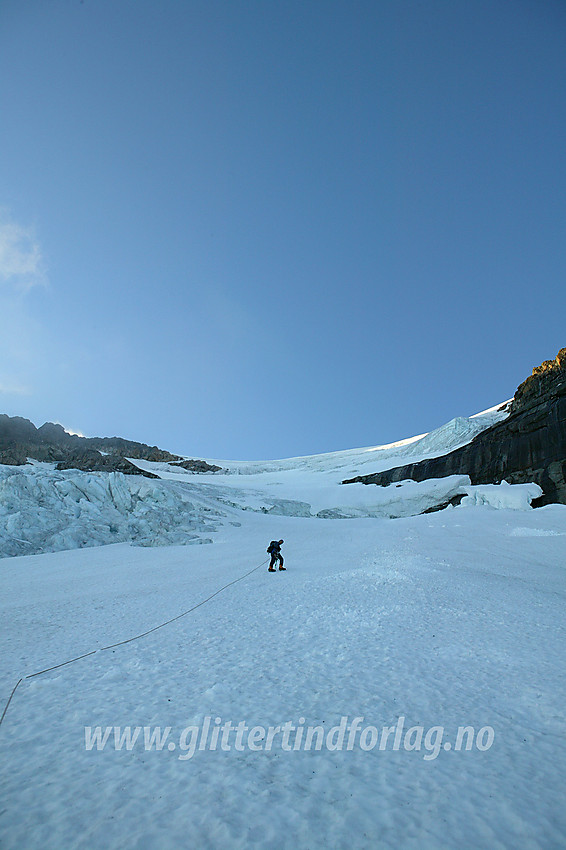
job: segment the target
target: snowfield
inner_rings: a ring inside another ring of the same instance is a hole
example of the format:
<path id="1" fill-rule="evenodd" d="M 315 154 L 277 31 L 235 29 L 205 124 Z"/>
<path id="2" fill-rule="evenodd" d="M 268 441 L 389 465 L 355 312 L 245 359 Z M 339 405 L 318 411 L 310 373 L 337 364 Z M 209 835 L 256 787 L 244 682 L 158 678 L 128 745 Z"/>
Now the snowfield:
<path id="1" fill-rule="evenodd" d="M 0 729 L 2 795 L 0 841 L 5 850 L 178 850 L 182 848 L 366 848 L 536 850 L 566 847 L 566 813 L 563 798 L 566 752 L 565 684 L 566 506 L 554 505 L 532 511 L 529 501 L 541 492 L 535 485 L 474 487 L 463 477 L 384 488 L 338 483 L 347 476 L 395 465 L 400 452 L 442 451 L 439 434 L 393 446 L 267 463 L 218 463 L 226 472 L 198 476 L 164 464 L 144 464 L 164 480 L 55 470 L 48 465 L 1 469 L 0 488 L 3 554 L 1 562 L 2 618 L 0 693 L 3 707 L 21 677 Z M 267 543 L 283 537 L 286 572 L 266 573 Z M 465 493 L 460 506 L 425 515 L 419 511 L 454 492 Z M 445 430 L 446 445 L 471 434 L 461 422 Z M 21 555 L 27 545 L 45 554 Z M 178 544 L 211 540 L 205 547 Z"/>

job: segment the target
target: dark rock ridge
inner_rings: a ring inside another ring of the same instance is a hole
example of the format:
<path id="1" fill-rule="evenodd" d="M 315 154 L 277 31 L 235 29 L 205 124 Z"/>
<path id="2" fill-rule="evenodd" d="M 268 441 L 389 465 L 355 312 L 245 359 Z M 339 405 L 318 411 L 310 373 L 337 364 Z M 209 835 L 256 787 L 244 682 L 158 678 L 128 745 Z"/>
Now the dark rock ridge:
<path id="1" fill-rule="evenodd" d="M 445 455 L 373 474 L 360 476 L 341 482 L 345 484 L 358 482 L 386 486 L 393 482 L 409 479 L 420 481 L 457 474 L 468 474 L 473 484 L 500 483 L 503 479 L 512 484 L 534 482 L 540 485 L 544 495 L 532 503 L 536 507 L 551 503 L 566 503 L 566 348 L 562 348 L 554 360 L 544 361 L 517 389 L 507 418 L 477 435 L 470 443 Z"/>
<path id="2" fill-rule="evenodd" d="M 159 478 L 152 473 L 140 469 L 125 458 L 165 462 L 176 461 L 180 459 L 178 455 L 174 455 L 157 447 L 116 437 L 104 438 L 88 438 L 70 434 L 59 424 L 47 423 L 38 428 L 30 421 L 21 417 L 11 417 L 0 413 L 0 464 L 24 465 L 29 457 L 41 461 L 58 462 L 58 469 L 77 469 L 85 471 L 118 471 L 128 474 L 142 475 L 152 478 Z"/>
<path id="3" fill-rule="evenodd" d="M 184 461 L 171 462 L 169 466 L 181 467 L 186 470 L 198 473 L 212 473 L 222 471 L 222 467 L 216 465 L 210 464 L 203 460 L 194 459 L 182 460 Z"/>

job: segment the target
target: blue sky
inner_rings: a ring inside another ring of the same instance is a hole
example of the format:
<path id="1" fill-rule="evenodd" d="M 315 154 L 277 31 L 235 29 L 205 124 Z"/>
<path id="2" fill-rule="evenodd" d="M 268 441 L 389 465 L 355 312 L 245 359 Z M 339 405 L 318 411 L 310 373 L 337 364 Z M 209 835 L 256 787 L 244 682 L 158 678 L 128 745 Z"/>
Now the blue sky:
<path id="1" fill-rule="evenodd" d="M 566 6 L 560 0 L 348 0 L 229 0 L 83 0 L 0 0 L 0 411 L 41 422 L 52 419 L 88 435 L 121 435 L 194 456 L 249 459 L 306 454 L 387 442 L 432 429 L 455 416 L 471 414 L 509 397 L 533 367 L 566 345 Z"/>

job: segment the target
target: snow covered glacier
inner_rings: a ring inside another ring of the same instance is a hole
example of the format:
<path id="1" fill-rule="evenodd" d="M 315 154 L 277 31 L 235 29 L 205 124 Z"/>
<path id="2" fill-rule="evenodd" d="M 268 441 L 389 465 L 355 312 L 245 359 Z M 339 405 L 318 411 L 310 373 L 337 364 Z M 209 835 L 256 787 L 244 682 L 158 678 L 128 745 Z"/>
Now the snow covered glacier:
<path id="1" fill-rule="evenodd" d="M 419 514 L 462 496 L 462 505 L 484 504 L 528 510 L 531 500 L 541 494 L 537 485 L 528 485 L 473 488 L 467 476 L 455 476 L 418 483 L 409 481 L 383 488 L 358 484 L 342 486 L 339 481 L 362 470 L 378 471 L 409 459 L 421 459 L 442 454 L 471 440 L 476 434 L 506 415 L 496 408 L 470 418 L 457 418 L 431 433 L 385 446 L 268 462 L 218 462 L 223 472 L 197 475 L 170 463 L 132 460 L 137 466 L 159 476 L 160 480 L 103 472 L 57 471 L 54 464 L 34 462 L 24 467 L 0 466 L 0 556 L 13 556 L 125 542 L 145 546 L 211 543 L 215 533 L 224 523 L 239 522 L 238 513 L 244 510 L 283 515 L 329 519 L 362 517 L 395 518 Z"/>
<path id="2" fill-rule="evenodd" d="M 170 464 L 135 461 L 161 478 L 56 470 L 48 463 L 0 470 L 0 537 L 2 548 L 0 614 L 0 779 L 2 786 L 0 842 L 5 850 L 178 850 L 184 848 L 283 850 L 479 850 L 553 850 L 566 844 L 563 778 L 566 771 L 566 688 L 563 674 L 566 583 L 566 505 L 529 508 L 536 485 L 471 487 L 465 476 L 384 487 L 339 484 L 347 476 L 448 450 L 505 413 L 496 410 L 393 445 L 270 462 L 221 462 L 222 472 L 195 474 Z M 287 572 L 266 573 L 266 546 L 271 539 L 282 539 Z M 461 505 L 434 513 L 421 512 L 457 493 Z M 211 541 L 214 546 L 177 545 Z"/>

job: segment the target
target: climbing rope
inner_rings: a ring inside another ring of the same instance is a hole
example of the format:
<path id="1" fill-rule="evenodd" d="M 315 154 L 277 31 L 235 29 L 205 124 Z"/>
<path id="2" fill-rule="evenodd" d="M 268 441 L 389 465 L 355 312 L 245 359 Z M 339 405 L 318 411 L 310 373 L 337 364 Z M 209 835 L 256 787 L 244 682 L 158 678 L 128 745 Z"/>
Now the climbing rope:
<path id="1" fill-rule="evenodd" d="M 194 611 L 228 588 L 243 580 L 266 564 L 269 559 L 266 559 L 260 564 L 241 576 L 233 580 L 222 587 L 200 602 L 178 615 L 146 631 L 135 636 L 107 646 L 96 649 L 56 665 L 44 669 L 35 673 L 29 674 L 20 678 L 14 687 L 8 699 L 0 719 L 0 727 L 4 720 L 9 706 L 19 685 L 24 681 L 70 664 L 87 657 L 132 642 L 150 634 L 179 619 Z"/>

